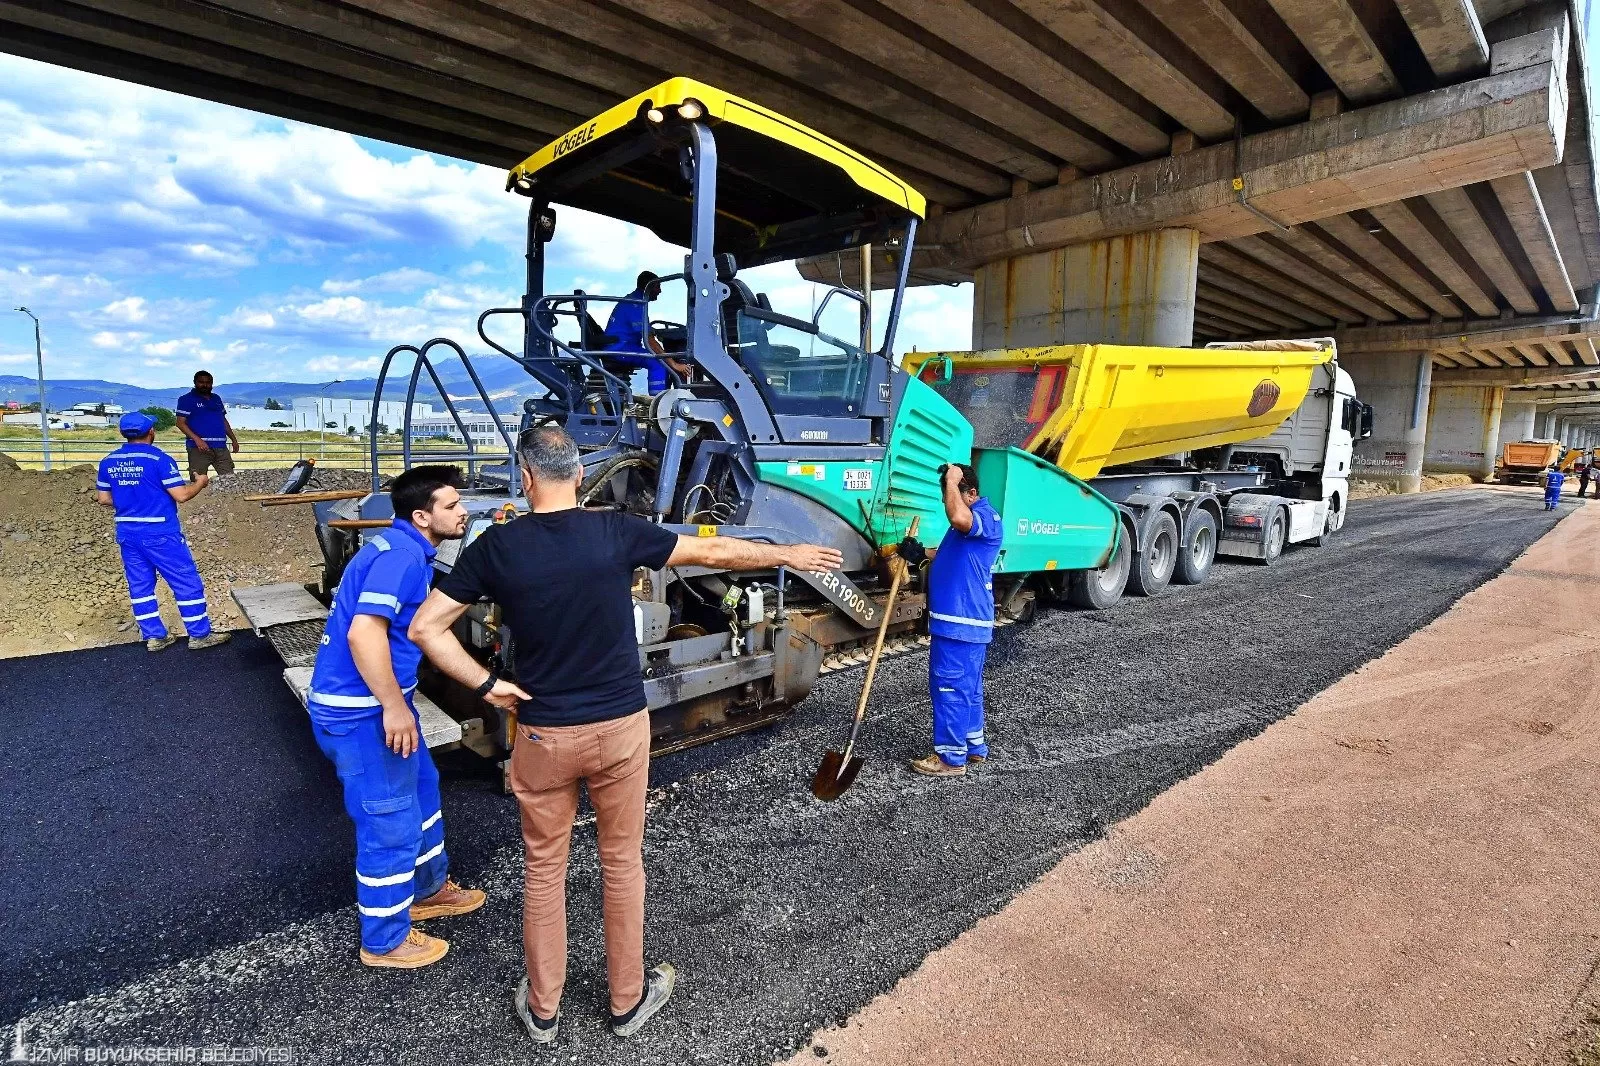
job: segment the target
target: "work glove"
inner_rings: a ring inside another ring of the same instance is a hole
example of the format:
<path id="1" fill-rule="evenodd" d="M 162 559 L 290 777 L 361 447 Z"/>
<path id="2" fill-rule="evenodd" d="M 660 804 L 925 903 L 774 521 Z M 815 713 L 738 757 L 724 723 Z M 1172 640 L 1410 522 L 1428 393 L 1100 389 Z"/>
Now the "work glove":
<path id="1" fill-rule="evenodd" d="M 896 548 L 896 553 L 912 567 L 920 565 L 927 557 L 926 548 L 915 537 L 906 536 Z"/>

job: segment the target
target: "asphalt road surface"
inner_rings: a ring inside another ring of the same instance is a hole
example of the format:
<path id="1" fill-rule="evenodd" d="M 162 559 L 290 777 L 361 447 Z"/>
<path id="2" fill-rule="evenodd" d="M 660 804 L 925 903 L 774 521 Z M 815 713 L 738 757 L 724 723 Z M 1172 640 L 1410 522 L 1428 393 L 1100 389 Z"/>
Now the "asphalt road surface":
<path id="1" fill-rule="evenodd" d="M 929 750 L 925 654 L 885 662 L 862 744 L 869 761 L 853 789 L 836 805 L 813 801 L 805 785 L 823 748 L 842 741 L 862 673 L 830 674 L 792 718 L 773 730 L 656 761 L 646 848 L 649 955 L 678 965 L 681 989 L 661 1017 L 625 1045 L 607 1033 L 593 830 L 578 830 L 569 882 L 570 964 L 561 1040 L 540 1057 L 587 1063 L 762 1063 L 802 1045 L 816 1026 L 839 1022 L 1084 842 L 1403 638 L 1499 571 L 1562 515 L 1542 512 L 1536 492 L 1468 490 L 1356 502 L 1346 529 L 1329 549 L 1294 549 L 1272 567 L 1220 564 L 1208 584 L 1098 612 L 1051 611 L 1000 633 L 985 672 L 993 763 L 954 783 L 912 776 L 903 763 Z M 509 1006 L 520 968 L 520 846 L 514 805 L 468 756 L 451 761 L 444 793 L 448 843 L 456 876 L 491 892 L 481 913 L 431 925 L 453 943 L 446 961 L 419 973 L 369 971 L 356 961 L 350 839 L 333 780 L 266 644 L 244 636 L 217 652 L 146 655 L 138 645 L 5 662 L 0 709 L 8 744 L 0 822 L 0 1018 L 21 1021 L 27 1046 L 206 1045 L 293 1047 L 298 1062 L 524 1063 L 534 1055 Z"/>

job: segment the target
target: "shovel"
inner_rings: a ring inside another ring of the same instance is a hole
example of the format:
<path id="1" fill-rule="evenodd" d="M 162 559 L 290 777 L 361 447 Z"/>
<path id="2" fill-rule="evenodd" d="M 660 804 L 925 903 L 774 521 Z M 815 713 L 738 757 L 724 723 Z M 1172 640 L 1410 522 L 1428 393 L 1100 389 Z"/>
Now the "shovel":
<path id="1" fill-rule="evenodd" d="M 847 743 L 843 752 L 827 749 L 813 778 L 812 794 L 821 800 L 832 801 L 840 797 L 853 783 L 863 763 L 863 759 L 853 753 L 864 716 L 886 634 L 900 587 L 907 572 L 905 561 L 896 555 L 889 558 L 892 582 L 869 662 L 864 683 Z M 915 538 L 920 523 L 920 516 L 913 516 L 907 535 Z"/>

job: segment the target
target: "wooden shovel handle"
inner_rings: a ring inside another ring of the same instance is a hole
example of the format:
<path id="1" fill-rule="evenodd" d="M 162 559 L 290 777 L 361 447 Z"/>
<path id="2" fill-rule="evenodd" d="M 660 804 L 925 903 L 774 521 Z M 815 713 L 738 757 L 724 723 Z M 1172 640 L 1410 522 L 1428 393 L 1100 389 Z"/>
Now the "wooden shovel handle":
<path id="1" fill-rule="evenodd" d="M 848 764 L 865 712 L 894 606 L 906 569 L 904 565 L 896 566 L 891 564 L 893 575 L 889 594 L 885 602 L 884 613 L 879 626 L 853 723 L 852 730 L 843 755 L 843 763 Z M 920 524 L 920 516 L 913 516 L 906 536 L 915 537 Z"/>

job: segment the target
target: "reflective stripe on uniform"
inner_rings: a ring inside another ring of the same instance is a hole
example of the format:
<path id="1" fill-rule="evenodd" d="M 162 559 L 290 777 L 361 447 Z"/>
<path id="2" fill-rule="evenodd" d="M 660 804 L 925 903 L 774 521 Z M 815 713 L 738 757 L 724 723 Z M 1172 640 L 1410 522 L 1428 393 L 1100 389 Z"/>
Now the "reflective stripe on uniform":
<path id="1" fill-rule="evenodd" d="M 172 486 L 186 484 L 185 479 L 178 477 L 180 478 L 166 479 L 160 483 L 164 486 Z"/>
<path id="2" fill-rule="evenodd" d="M 160 523 L 168 520 L 165 516 L 148 517 L 126 516 L 118 516 L 113 519 L 117 522 L 144 523 Z"/>
<path id="3" fill-rule="evenodd" d="M 141 621 L 159 617 L 159 611 L 143 614 L 136 614 L 134 617 L 136 621 Z"/>
<path id="4" fill-rule="evenodd" d="M 416 866 L 420 867 L 441 854 L 445 848 L 442 842 L 433 848 L 419 856 L 416 861 Z"/>
<path id="5" fill-rule="evenodd" d="M 359 883 L 371 887 L 383 887 L 411 881 L 415 875 L 415 870 L 404 873 L 382 877 L 369 877 L 358 872 L 356 876 Z"/>
<path id="6" fill-rule="evenodd" d="M 390 907 L 367 907 L 358 904 L 358 911 L 363 915 L 371 917 L 388 917 L 407 909 L 413 902 L 415 896 L 408 896 L 403 902 Z"/>
<path id="7" fill-rule="evenodd" d="M 154 602 L 158 599 L 156 595 L 151 595 L 143 597 L 130 598 L 130 604 L 137 604 L 147 602 Z"/>
<path id="8" fill-rule="evenodd" d="M 365 696 L 351 696 L 311 692 L 307 695 L 309 700 L 335 707 L 357 707 L 380 706 L 381 702 L 377 697 L 369 695 Z M 416 686 L 412 685 L 402 690 L 403 694 L 408 695 L 415 690 Z"/>
<path id="9" fill-rule="evenodd" d="M 941 614 L 929 611 L 928 618 L 936 620 L 956 624 L 969 625 L 984 628 L 993 628 L 995 623 L 991 620 L 979 619 Z"/>
<path id="10" fill-rule="evenodd" d="M 183 600 L 174 601 L 179 606 L 192 606 L 206 604 L 204 597 L 199 599 Z"/>
<path id="11" fill-rule="evenodd" d="M 421 828 L 424 832 L 439 821 L 442 817 L 442 810 L 436 812 L 421 823 Z"/>
<path id="12" fill-rule="evenodd" d="M 197 615 L 185 615 L 180 612 L 180 618 L 186 622 L 199 622 L 207 619 L 207 614 L 203 612 Z"/>
<path id="13" fill-rule="evenodd" d="M 387 541 L 381 536 L 375 536 L 369 539 L 368 543 L 372 544 L 380 551 L 387 551 L 392 548 Z"/>
<path id="14" fill-rule="evenodd" d="M 367 592 L 362 592 L 358 598 L 358 603 L 370 603 L 388 606 L 398 612 L 401 606 L 397 597 L 387 594 Z"/>

